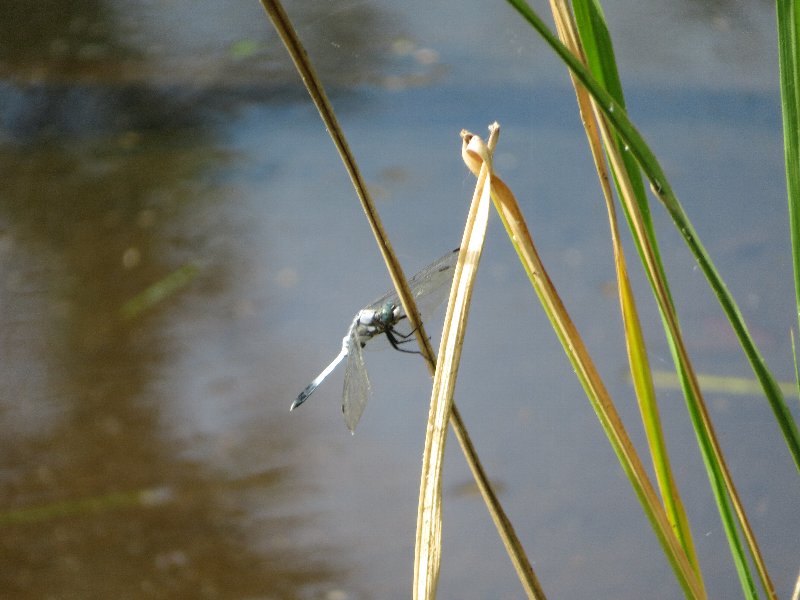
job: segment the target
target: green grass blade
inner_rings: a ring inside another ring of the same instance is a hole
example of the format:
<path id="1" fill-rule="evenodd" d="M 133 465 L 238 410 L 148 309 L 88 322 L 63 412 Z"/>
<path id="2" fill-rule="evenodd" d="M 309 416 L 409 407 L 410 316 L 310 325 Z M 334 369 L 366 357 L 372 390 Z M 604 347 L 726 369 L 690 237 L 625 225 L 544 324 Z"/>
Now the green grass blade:
<path id="1" fill-rule="evenodd" d="M 602 426 L 615 453 L 632 486 L 679 583 L 688 598 L 705 599 L 706 595 L 703 587 L 683 548 L 678 540 L 637 453 L 617 412 L 613 402 L 577 330 L 551 281 L 534 245 L 524 217 L 514 196 L 499 177 L 495 177 L 492 186 L 492 198 L 500 218 L 547 315 Z"/>
<path id="2" fill-rule="evenodd" d="M 748 331 L 738 306 L 715 268 L 706 250 L 699 240 L 695 230 L 673 192 L 659 163 L 647 144 L 627 116 L 623 107 L 601 86 L 569 51 L 549 30 L 545 24 L 523 0 L 507 0 L 534 28 L 566 64 L 597 101 L 600 109 L 616 129 L 629 151 L 635 158 L 650 181 L 653 191 L 666 208 L 709 282 L 736 334 L 754 373 L 761 383 L 796 466 L 800 471 L 800 436 L 779 388 Z"/>
<path id="3" fill-rule="evenodd" d="M 794 0 L 777 0 L 777 25 L 783 124 L 785 163 L 787 183 L 788 206 L 798 322 L 800 324 L 800 58 L 800 4 Z"/>
<path id="4" fill-rule="evenodd" d="M 609 156 L 622 191 L 621 196 L 641 252 L 665 322 L 669 331 L 668 337 L 686 394 L 688 408 L 695 425 L 695 429 L 729 541 L 746 597 L 753 597 L 755 591 L 729 506 L 731 501 L 765 589 L 771 596 L 774 591 L 754 535 L 725 463 L 686 350 L 654 248 L 637 205 L 646 200 L 637 201 L 627 177 L 625 164 L 621 157 L 630 150 L 647 174 L 655 193 L 664 204 L 694 253 L 722 304 L 726 308 L 735 330 L 740 334 L 740 341 L 753 362 L 753 367 L 769 387 L 770 376 L 748 336 L 737 307 L 725 289 L 709 258 L 671 189 L 657 161 L 625 115 L 621 98 L 614 99 L 586 72 L 574 54 L 560 44 L 528 6 L 522 1 L 510 1 L 570 67 L 574 77 L 588 87 L 599 104 L 597 108 L 616 128 L 624 143 L 623 151 L 606 126 L 601 127 Z M 590 29 L 600 31 L 588 42 L 596 52 L 600 44 L 610 45 L 610 39 L 605 29 L 602 14 L 596 4 L 585 4 L 582 19 L 584 24 L 589 23 Z M 563 2 L 553 2 L 554 12 L 560 15 L 564 12 Z M 615 68 L 600 76 L 605 79 L 618 79 Z M 559 31 L 563 36 L 565 19 L 560 17 Z M 607 63 L 595 57 L 592 63 L 600 67 Z M 776 405 L 786 408 L 779 391 Z M 573 39 L 574 35 L 567 35 L 565 39 Z M 633 175 L 638 178 L 638 170 Z"/>
<path id="5" fill-rule="evenodd" d="M 573 0 L 573 7 L 576 21 L 590 70 L 595 79 L 612 95 L 621 106 L 625 107 L 624 93 L 617 68 L 613 46 L 600 5 L 596 0 Z M 639 209 L 645 222 L 648 234 L 653 243 L 654 250 L 658 253 L 658 247 L 654 242 L 655 236 L 644 186 L 641 177 L 638 163 L 630 152 L 622 152 L 623 158 Z M 615 133 L 617 147 L 623 150 L 624 144 Z M 626 218 L 630 218 L 626 211 Z M 659 256 L 658 263 L 662 263 Z"/>
<path id="6" fill-rule="evenodd" d="M 793 330 L 790 330 L 790 334 L 792 354 L 795 374 L 795 380 L 796 392 L 800 398 L 800 373 L 798 370 L 798 366 L 796 346 L 795 341 L 794 334 Z"/>
<path id="7" fill-rule="evenodd" d="M 652 375 L 630 285 L 624 272 L 622 277 L 617 276 L 620 281 L 620 297 L 631 373 L 650 449 L 652 461 L 667 514 L 688 557 L 701 581 L 702 577 L 691 533 L 690 525 L 673 476 L 658 412 Z M 613 46 L 600 5 L 592 0 L 574 0 L 573 5 L 580 38 L 588 64 L 594 76 L 624 105 L 624 96 L 614 57 Z M 646 195 L 635 159 L 623 150 L 619 137 L 614 135 L 618 154 L 622 156 L 628 181 L 648 233 L 658 269 L 664 273 L 658 253 Z M 615 179 L 620 195 L 624 192 L 614 170 Z M 634 232 L 630 213 L 625 209 L 625 216 Z M 643 252 L 638 237 L 634 235 L 640 256 Z M 667 336 L 670 331 L 662 318 Z M 674 355 L 676 365 L 679 357 Z"/>
<path id="8" fill-rule="evenodd" d="M 163 488 L 150 488 L 141 490 L 114 492 L 99 496 L 60 501 L 46 505 L 26 507 L 0 512 L 0 527 L 34 524 L 60 519 L 80 517 L 105 513 L 113 510 L 150 507 L 162 505 L 170 501 L 172 497 L 170 490 Z"/>
<path id="9" fill-rule="evenodd" d="M 132 319 L 182 290 L 196 277 L 199 271 L 194 264 L 185 264 L 150 286 L 123 304 L 119 311 L 124 319 Z"/>
<path id="10" fill-rule="evenodd" d="M 708 374 L 697 374 L 698 381 L 704 392 L 710 392 L 742 396 L 760 396 L 762 389 L 758 381 L 750 378 L 734 376 L 723 376 Z M 680 383 L 675 373 L 664 370 L 654 370 L 652 374 L 656 387 L 666 389 L 673 389 L 680 388 Z M 798 396 L 798 391 L 795 382 L 785 381 L 780 381 L 779 385 L 783 393 L 788 396 Z M 793 332 L 790 331 L 793 343 Z"/>

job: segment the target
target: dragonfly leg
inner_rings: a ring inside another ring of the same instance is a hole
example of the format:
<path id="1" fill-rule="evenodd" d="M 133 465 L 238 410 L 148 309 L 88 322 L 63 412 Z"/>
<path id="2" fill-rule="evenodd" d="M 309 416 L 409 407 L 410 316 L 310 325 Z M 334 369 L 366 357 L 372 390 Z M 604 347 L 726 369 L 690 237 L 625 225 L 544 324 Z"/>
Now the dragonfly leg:
<path id="1" fill-rule="evenodd" d="M 403 341 L 395 339 L 396 343 L 400 344 L 405 343 L 410 340 L 411 336 L 416 332 L 416 328 L 412 330 L 407 334 L 402 333 L 392 326 L 390 329 L 393 335 L 403 339 L 401 340 Z M 403 315 L 396 321 L 398 322 L 401 320 L 407 319 L 407 315 Z"/>
<path id="2" fill-rule="evenodd" d="M 410 341 L 417 329 L 413 330 L 407 334 L 404 334 L 394 328 L 391 328 L 392 334 L 398 337 L 403 339 L 396 341 L 401 344 Z"/>
<path id="3" fill-rule="evenodd" d="M 404 335 L 392 328 L 388 328 L 384 332 L 391 345 L 395 350 L 406 353 L 421 354 L 421 352 L 417 350 L 406 350 L 399 345 L 413 341 L 410 336 L 415 332 Z M 404 339 L 399 340 L 394 335 L 399 336 Z"/>

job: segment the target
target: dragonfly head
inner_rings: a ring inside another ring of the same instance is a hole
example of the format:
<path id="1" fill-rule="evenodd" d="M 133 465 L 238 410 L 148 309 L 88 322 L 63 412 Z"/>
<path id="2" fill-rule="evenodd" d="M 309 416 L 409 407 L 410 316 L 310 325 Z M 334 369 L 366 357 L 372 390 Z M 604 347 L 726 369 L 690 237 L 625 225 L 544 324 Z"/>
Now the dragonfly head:
<path id="1" fill-rule="evenodd" d="M 399 307 L 392 302 L 386 302 L 376 314 L 377 321 L 384 326 L 392 325 L 397 319 L 399 312 Z"/>

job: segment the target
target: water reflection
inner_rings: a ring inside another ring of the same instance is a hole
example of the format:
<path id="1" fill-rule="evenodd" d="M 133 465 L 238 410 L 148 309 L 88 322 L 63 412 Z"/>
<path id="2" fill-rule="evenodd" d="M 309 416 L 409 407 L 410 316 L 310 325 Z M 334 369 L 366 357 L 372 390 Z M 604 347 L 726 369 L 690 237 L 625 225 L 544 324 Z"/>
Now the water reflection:
<path id="1" fill-rule="evenodd" d="M 290 61 L 257 2 L 242 0 L 226 3 L 183 1 L 166 3 L 96 1 L 66 2 L 55 0 L 35 4 L 14 0 L 4 4 L 5 17 L 0 25 L 0 94 L 5 108 L 0 113 L 0 137 L 23 142 L 42 135 L 73 136 L 141 129 L 201 127 L 228 117 L 246 103 L 306 100 Z M 391 53 L 391 42 L 401 36 L 397 21 L 372 5 L 342 1 L 332 5 L 306 1 L 291 7 L 316 66 L 331 91 L 345 90 L 365 81 L 380 82 Z"/>
<path id="2" fill-rule="evenodd" d="M 120 309 L 132 296 L 186 259 L 203 255 L 208 239 L 183 235 L 187 214 L 203 209 L 197 178 L 219 164 L 220 156 L 188 141 L 129 136 L 112 142 L 38 147 L 0 154 L 0 217 L 3 223 L 2 350 L 3 412 L 1 449 L 5 460 L 2 493 L 3 511 L 53 506 L 54 510 L 28 522 L 4 526 L 0 588 L 17 597 L 42 597 L 55 590 L 115 596 L 123 589 L 167 597 L 195 592 L 210 597 L 241 596 L 267 590 L 293 589 L 298 583 L 330 578 L 328 568 L 314 562 L 314 552 L 283 547 L 297 525 L 297 516 L 274 510 L 283 504 L 277 496 L 294 477 L 283 459 L 270 459 L 270 449 L 290 443 L 265 421 L 261 430 L 263 455 L 223 474 L 201 461 L 185 459 L 181 445 L 170 433 L 171 384 L 181 385 L 169 374 L 185 343 L 169 324 L 182 320 L 181 301 L 168 299 L 133 321 L 124 319 Z M 212 299 L 228 287 L 220 264 L 205 269 L 193 293 Z M 109 501 L 114 494 L 154 490 L 163 491 L 157 503 Z M 64 513 L 56 507 L 65 502 L 78 503 L 78 509 Z M 88 498 L 95 501 L 84 511 L 80 507 Z"/>
<path id="3" fill-rule="evenodd" d="M 4 58 L 4 67 L 21 73 L 26 71 L 30 77 L 45 76 L 58 73 L 68 78 L 80 70 L 81 64 L 98 63 L 103 59 L 117 55 L 124 50 L 115 40 L 113 15 L 107 3 L 100 0 L 77 0 L 69 3 L 58 0 L 45 0 L 33 4 L 20 0 L 8 0 L 3 3 L 4 18 L 0 24 L 0 49 Z"/>
<path id="4" fill-rule="evenodd" d="M 0 76 L 0 449 L 0 594 L 18 598 L 62 597 L 313 597 L 360 585 L 379 598 L 407 592 L 425 397 L 388 356 L 375 382 L 382 399 L 370 406 L 369 424 L 352 440 L 341 425 L 336 390 L 303 415 L 286 412 L 292 399 L 340 334 L 338 317 L 386 286 L 374 250 L 335 156 L 256 2 L 13 2 L 6 3 Z M 575 220 L 596 196 L 596 182 L 576 174 L 569 158 L 586 154 L 571 103 L 562 71 L 531 84 L 540 52 L 511 13 L 498 14 L 501 32 L 482 26 L 483 40 L 450 25 L 455 10 L 447 3 L 408 13 L 418 37 L 435 47 L 469 77 L 427 90 L 410 90 L 402 77 L 391 94 L 351 87 L 354 81 L 387 84 L 388 74 L 435 56 L 404 42 L 395 16 L 372 3 L 307 1 L 287 6 L 341 107 L 369 108 L 343 118 L 366 175 L 385 184 L 381 208 L 404 261 L 420 266 L 460 231 L 462 192 L 472 185 L 458 158 L 458 130 L 501 118 L 510 182 L 525 193 L 545 255 L 584 257 L 561 262 L 560 287 L 580 322 L 598 324 L 587 337 L 604 347 L 617 330 L 618 309 L 597 297 L 595 286 L 614 276 L 601 219 Z M 628 524 L 640 511 L 624 485 L 607 485 L 620 475 L 561 353 L 532 304 L 532 293 L 499 235 L 485 265 L 507 279 L 482 279 L 485 294 L 473 314 L 471 346 L 458 396 L 479 447 L 502 486 L 516 525 L 552 588 L 569 597 L 600 596 L 672 597 L 678 592 L 646 524 Z M 674 89 L 671 97 L 635 86 L 632 96 L 649 136 L 665 147 L 683 188 L 703 191 L 691 211 L 701 229 L 741 240 L 744 228 L 769 241 L 785 223 L 785 215 L 750 200 L 783 197 L 776 93 L 757 98 L 757 120 L 746 97 Z M 459 458 L 452 462 L 444 583 L 451 597 L 513 597 L 519 590 L 489 520 L 460 484 L 468 477 Z M 762 524 L 785 579 L 793 575 L 795 508 L 759 477 L 751 482 L 751 496 L 770 505 Z M 763 291 L 761 320 L 776 318 L 772 331 L 785 331 L 777 316 L 792 312 L 778 302 L 788 281 L 775 248 L 755 255 L 736 285 Z M 735 447 L 744 454 L 756 438 L 760 474 L 785 455 L 766 409 L 754 403 L 730 412 L 742 430 Z M 701 520 L 703 564 L 724 596 L 735 584 L 715 514 Z M 122 314 L 131 299 L 189 265 L 194 276 L 130 319 Z M 661 54 L 650 34 L 630 56 L 656 61 L 706 44 L 681 32 L 665 36 Z M 691 495 L 708 492 L 690 438 L 676 445 Z M 699 279 L 681 253 L 675 289 L 684 302 Z M 613 374 L 625 363 L 624 353 L 602 353 L 602 369 Z M 510 381 L 515 385 L 502 405 L 484 402 Z M 691 151 L 699 131 L 714 153 Z M 731 107 L 722 124 L 707 117 L 719 106 Z M 719 309 L 690 299 L 702 316 Z M 462 22 L 477 28 L 485 16 L 475 13 Z M 640 19 L 665 15 L 647 4 Z M 607 561 L 624 555 L 626 571 Z M 635 31 L 653 31 L 634 18 Z M 725 274 L 744 268 L 740 259 Z"/>
<path id="5" fill-rule="evenodd" d="M 295 78 L 257 3 L 178 2 L 162 4 L 85 1 L 6 2 L 0 30 L 0 99 L 0 266 L 1 435 L 0 516 L 0 590 L 14 598 L 67 597 L 239 597 L 252 596 L 297 597 L 300 589 L 335 588 L 346 569 L 336 561 L 337 549 L 300 537 L 310 521 L 308 507 L 293 502 L 291 490 L 306 485 L 291 452 L 295 440 L 263 415 L 263 387 L 252 393 L 233 376 L 235 357 L 205 367 L 207 356 L 221 352 L 208 338 L 209 329 L 227 334 L 254 311 L 240 310 L 241 276 L 249 262 L 235 236 L 250 233 L 245 217 L 238 218 L 225 173 L 232 159 L 217 128 L 243 103 L 301 97 Z M 314 2 L 299 21 L 325 75 L 345 87 L 380 68 L 385 46 L 374 33 L 391 27 L 382 14 L 369 6 L 341 3 L 322 18 Z M 122 310 L 136 295 L 187 264 L 198 274 L 172 295 L 128 319 Z M 333 58 L 330 35 L 348 50 Z M 209 314 L 208 306 L 234 306 L 228 312 Z M 353 54 L 361 56 L 359 69 L 352 69 Z M 208 411 L 209 401 L 225 410 Z"/>

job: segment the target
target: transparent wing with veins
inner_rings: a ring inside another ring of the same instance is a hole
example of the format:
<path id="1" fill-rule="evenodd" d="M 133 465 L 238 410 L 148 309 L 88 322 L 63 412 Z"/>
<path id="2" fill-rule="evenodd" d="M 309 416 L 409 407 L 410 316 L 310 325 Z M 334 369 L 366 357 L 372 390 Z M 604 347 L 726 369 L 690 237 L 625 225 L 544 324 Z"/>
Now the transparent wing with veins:
<path id="1" fill-rule="evenodd" d="M 433 312 L 442 304 L 449 293 L 458 253 L 458 249 L 456 249 L 441 257 L 414 275 L 409 281 L 409 287 L 419 310 L 422 315 L 429 315 Z M 388 303 L 399 308 L 398 320 L 406 316 L 398 297 L 397 291 L 393 288 L 365 308 L 365 310 L 379 310 Z"/>
<path id="2" fill-rule="evenodd" d="M 363 347 L 372 338 L 383 333 L 392 334 L 394 325 L 407 316 L 400 303 L 396 291 L 393 289 L 357 313 L 343 339 L 340 352 L 328 366 L 300 393 L 291 406 L 290 411 L 304 402 L 346 356 L 348 360 L 344 378 L 342 409 L 347 427 L 353 432 L 360 419 L 369 398 L 370 386 L 363 355 Z M 421 314 L 429 315 L 442 303 L 448 294 L 458 253 L 458 248 L 435 261 L 414 275 L 408 283 Z"/>
<path id="3" fill-rule="evenodd" d="M 345 371 L 342 404 L 342 410 L 345 422 L 349 430 L 353 433 L 363 413 L 370 394 L 370 385 L 363 355 L 363 344 L 367 342 L 359 335 L 358 324 L 355 320 L 349 336 L 347 365 Z"/>

